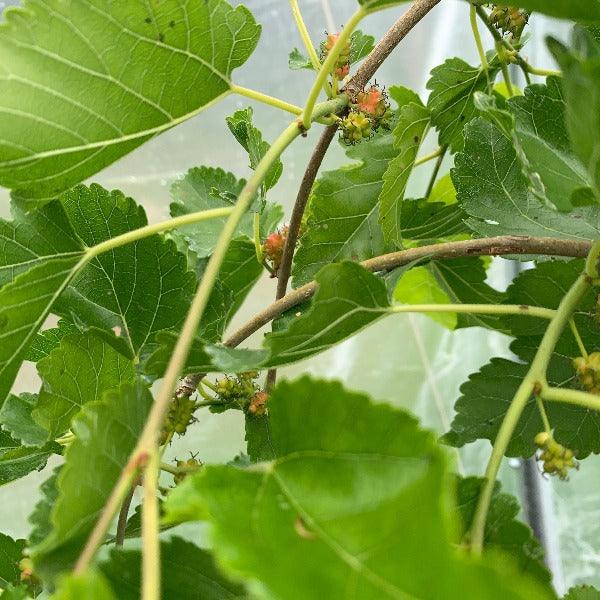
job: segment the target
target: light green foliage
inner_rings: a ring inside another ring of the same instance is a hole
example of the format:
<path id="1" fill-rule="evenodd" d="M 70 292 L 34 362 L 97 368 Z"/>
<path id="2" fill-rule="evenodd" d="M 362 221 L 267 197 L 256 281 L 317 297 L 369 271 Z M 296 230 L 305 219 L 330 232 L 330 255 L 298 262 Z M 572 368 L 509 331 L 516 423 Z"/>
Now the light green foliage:
<path id="1" fill-rule="evenodd" d="M 51 440 L 68 430 L 72 419 L 79 411 L 85 403 L 101 399 L 105 391 L 120 387 L 122 383 L 131 382 L 136 378 L 135 368 L 132 362 L 120 354 L 100 338 L 89 334 L 72 334 L 64 337 L 57 348 L 38 363 L 38 371 L 42 380 L 42 388 L 32 416 L 46 430 Z"/>
<path id="2" fill-rule="evenodd" d="M 597 239 L 600 235 L 600 209 L 596 207 L 585 207 L 565 214 L 543 204 L 531 191 L 512 143 L 492 124 L 479 117 L 466 127 L 466 141 L 464 151 L 457 155 L 452 176 L 456 187 L 459 204 L 470 217 L 467 222 L 473 231 L 482 236 L 507 235 L 527 235 L 578 240 Z"/>
<path id="3" fill-rule="evenodd" d="M 572 152 L 565 124 L 565 107 L 561 87 L 561 82 L 558 78 L 550 77 L 545 86 L 533 85 L 526 88 L 524 96 L 516 97 L 509 102 L 509 107 L 515 118 L 516 126 L 516 135 L 527 158 L 530 168 L 536 172 L 541 179 L 548 199 L 560 210 L 569 210 L 572 206 L 570 200 L 574 190 L 591 185 L 585 168 Z"/>
<path id="4" fill-rule="evenodd" d="M 209 0 L 192 4 L 179 0 L 170 0 L 158 4 L 109 2 L 105 0 L 71 2 L 28 0 L 24 9 L 8 10 L 3 14 L 7 22 L 0 35 L 0 184 L 19 191 L 19 196 L 29 199 L 48 199 L 92 175 L 161 132 L 187 119 L 230 91 L 232 71 L 246 61 L 256 46 L 261 29 L 245 7 L 232 8 L 225 0 Z M 36 128 L 36 136 L 29 135 L 32 128 Z"/>
<path id="5" fill-rule="evenodd" d="M 119 476 L 140 434 L 152 401 L 149 391 L 140 384 L 125 384 L 121 388 L 106 393 L 101 401 L 88 403 L 72 423 L 72 429 L 77 439 L 70 445 L 65 455 L 65 465 L 60 472 L 57 481 L 58 496 L 51 510 L 49 534 L 32 551 L 36 572 L 52 580 L 61 572 L 72 567 Z"/>
<path id="6" fill-rule="evenodd" d="M 77 575 L 67 575 L 61 580 L 55 593 L 51 596 L 51 600 L 116 600 L 117 596 L 113 592 L 105 578 L 99 573 L 91 570 Z"/>
<path id="7" fill-rule="evenodd" d="M 398 156 L 391 160 L 383 177 L 384 183 L 379 199 L 379 220 L 386 242 L 393 243 L 400 248 L 403 244 L 402 219 L 402 213 L 406 188 L 418 152 L 430 123 L 431 115 L 429 110 L 418 101 L 400 107 L 398 120 L 393 133 L 395 137 L 395 147 L 398 152 Z"/>
<path id="8" fill-rule="evenodd" d="M 478 67 L 472 67 L 460 58 L 453 58 L 446 61 L 440 66 L 433 69 L 427 87 L 431 92 L 427 104 L 431 112 L 431 121 L 438 131 L 440 145 L 448 146 L 454 151 L 461 151 L 464 145 L 464 128 L 477 114 L 473 96 L 477 91 L 483 91 L 487 88 L 489 80 L 493 80 L 498 70 L 497 64 L 487 73 Z"/>
<path id="9" fill-rule="evenodd" d="M 449 514 L 443 513 L 448 501 L 444 487 L 445 460 L 432 435 L 419 429 L 412 417 L 383 405 L 374 405 L 364 396 L 346 391 L 338 384 L 302 378 L 294 383 L 282 383 L 272 395 L 270 407 L 272 440 L 277 459 L 248 469 L 223 466 L 207 467 L 168 499 L 167 516 L 173 501 L 179 516 L 186 500 L 199 508 L 196 519 L 205 519 L 211 524 L 214 546 L 221 565 L 233 575 L 248 577 L 254 596 L 299 599 L 321 594 L 333 598 L 342 590 L 364 599 L 419 597 L 442 598 L 502 598 L 502 593 L 514 598 L 552 597 L 518 575 L 502 576 L 490 566 L 460 558 L 450 546 L 447 535 Z"/>
<path id="10" fill-rule="evenodd" d="M 184 593 L 185 600 L 240 600 L 246 597 L 243 587 L 226 579 L 217 568 L 211 554 L 189 542 L 174 536 L 167 542 L 161 543 L 161 600 L 181 600 Z M 138 600 L 141 581 L 140 576 L 141 555 L 139 551 L 123 550 L 113 550 L 110 554 L 110 559 L 100 565 L 100 570 L 114 589 L 119 591 L 119 600 Z"/>
<path id="11" fill-rule="evenodd" d="M 453 445 L 462 446 L 477 439 L 494 440 L 508 406 L 528 369 L 528 365 L 496 357 L 470 378 L 461 388 L 461 396 L 455 406 L 457 412 L 446 440 Z M 538 265 L 536 269 L 523 272 L 509 288 L 506 301 L 511 303 L 526 304 L 555 308 L 581 271 L 582 265 L 579 260 L 569 263 L 546 263 Z M 557 440 L 562 444 L 577 451 L 577 456 L 581 458 L 600 451 L 600 442 L 597 435 L 600 419 L 598 412 L 579 407 L 547 402 L 546 409 Z M 567 329 L 559 340 L 548 370 L 548 380 L 552 385 L 579 388 L 571 358 L 579 356 L 579 349 L 571 332 Z M 545 328 L 543 321 L 529 317 L 514 316 L 507 319 L 510 332 L 517 337 L 510 347 L 520 360 L 530 363 L 539 347 Z M 532 456 L 536 449 L 533 440 L 536 434 L 543 430 L 543 424 L 533 397 L 525 408 L 507 451 L 510 456 Z M 591 291 L 586 297 L 575 319 L 585 345 L 590 348 L 596 347 L 600 327 L 593 317 L 597 297 Z"/>

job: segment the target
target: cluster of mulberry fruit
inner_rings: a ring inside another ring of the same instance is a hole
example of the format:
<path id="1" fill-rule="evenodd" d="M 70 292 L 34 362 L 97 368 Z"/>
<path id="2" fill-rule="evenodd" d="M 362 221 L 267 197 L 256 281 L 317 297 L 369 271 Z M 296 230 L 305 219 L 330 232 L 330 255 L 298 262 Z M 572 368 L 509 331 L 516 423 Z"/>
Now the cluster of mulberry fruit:
<path id="1" fill-rule="evenodd" d="M 574 457 L 574 452 L 558 443 L 548 432 L 542 432 L 536 435 L 534 441 L 539 450 L 538 458 L 543 464 L 543 469 L 544 473 L 557 476 L 562 480 L 567 479 L 569 470 L 573 468 L 578 468 L 578 464 Z"/>
<path id="2" fill-rule="evenodd" d="M 493 7 L 489 17 L 490 21 L 498 30 L 504 34 L 510 33 L 515 39 L 519 39 L 521 36 L 529 18 L 529 13 L 525 10 L 509 6 L 498 6 L 492 5 Z"/>

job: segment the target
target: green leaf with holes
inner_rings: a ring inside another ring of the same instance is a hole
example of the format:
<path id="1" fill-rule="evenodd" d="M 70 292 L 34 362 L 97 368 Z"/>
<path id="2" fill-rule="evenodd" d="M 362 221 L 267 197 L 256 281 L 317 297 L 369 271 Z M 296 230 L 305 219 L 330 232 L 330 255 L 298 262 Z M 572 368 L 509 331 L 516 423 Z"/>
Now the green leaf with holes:
<path id="1" fill-rule="evenodd" d="M 171 0 L 159 3 L 115 3 L 104 0 L 65 3 L 58 0 L 28 0 L 23 8 L 5 10 L 6 23 L 0 34 L 0 185 L 17 191 L 19 196 L 28 200 L 49 199 L 94 174 L 160 133 L 190 118 L 230 92 L 232 71 L 246 62 L 258 42 L 260 28 L 244 6 L 233 7 L 224 0 L 208 0 L 190 4 L 181 0 Z"/>
<path id="2" fill-rule="evenodd" d="M 65 453 L 65 464 L 58 475 L 57 484 L 58 496 L 51 510 L 49 534 L 31 550 L 36 572 L 45 578 L 54 579 L 58 573 L 70 569 L 81 550 L 133 449 L 142 430 L 152 402 L 150 392 L 141 384 L 125 384 L 121 388 L 105 393 L 103 400 L 87 403 L 71 425 L 75 438 Z"/>
<path id="3" fill-rule="evenodd" d="M 208 466 L 171 493 L 166 503 L 166 519 L 176 521 L 185 514 L 189 518 L 207 521 L 218 562 L 230 575 L 246 579 L 253 594 L 259 598 L 304 599 L 316 596 L 338 597 L 342 589 L 347 596 L 367 599 L 428 597 L 449 599 L 484 597 L 491 600 L 553 597 L 547 591 L 521 576 L 501 560 L 502 569 L 457 553 L 449 538 L 450 515 L 445 458 L 433 435 L 420 429 L 412 416 L 382 404 L 373 404 L 368 397 L 345 390 L 339 383 L 312 380 L 306 377 L 294 382 L 282 382 L 273 392 L 269 404 L 272 438 L 277 459 L 245 468 L 230 466 Z"/>

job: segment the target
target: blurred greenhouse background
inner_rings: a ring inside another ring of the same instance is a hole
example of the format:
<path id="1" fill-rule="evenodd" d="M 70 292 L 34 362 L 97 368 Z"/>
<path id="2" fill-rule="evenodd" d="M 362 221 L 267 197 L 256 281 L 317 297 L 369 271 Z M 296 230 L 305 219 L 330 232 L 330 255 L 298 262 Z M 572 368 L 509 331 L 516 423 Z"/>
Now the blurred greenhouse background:
<path id="1" fill-rule="evenodd" d="M 398 315 L 379 323 L 325 354 L 281 371 L 280 377 L 294 377 L 306 371 L 317 377 L 341 379 L 348 387 L 367 391 L 375 398 L 409 410 L 421 417 L 423 425 L 442 433 L 447 430 L 461 383 L 492 356 L 509 356 L 507 337 L 480 329 L 469 329 L 452 333 L 425 317 Z M 247 156 L 228 131 L 224 118 L 250 103 L 245 98 L 229 97 L 223 102 L 152 141 L 93 178 L 107 189 L 118 188 L 146 207 L 151 222 L 168 217 L 170 184 L 192 167 L 202 165 L 219 166 L 245 178 L 249 172 Z M 600 460 L 596 457 L 588 458 L 569 483 L 543 481 L 537 472 L 534 477 L 541 481 L 546 541 L 558 591 L 579 582 L 600 584 L 600 526 L 593 526 L 595 510 L 600 511 L 600 495 L 597 489 Z M 425 98 L 429 71 L 448 57 L 459 56 L 475 65 L 478 61 L 468 22 L 468 4 L 461 0 L 444 0 L 405 40 L 377 74 L 377 82 L 386 86 L 401 84 L 417 90 Z M 311 72 L 290 72 L 287 67 L 288 52 L 301 44 L 286 0 L 244 0 L 263 27 L 261 43 L 249 62 L 236 73 L 236 82 L 301 104 L 311 84 Z M 203 462 L 228 461 L 245 448 L 242 413 L 230 411 L 219 416 L 203 412 L 184 440 L 174 443 L 168 454 L 181 457 L 193 450 Z M 27 518 L 36 501 L 37 485 L 50 475 L 50 464 L 46 469 L 0 489 L 0 531 L 15 536 L 26 536 L 29 529 Z M 313 40 L 320 40 L 326 31 L 337 31 L 355 9 L 356 0 L 299 0 Z M 316 127 L 305 141 L 296 142 L 283 156 L 284 174 L 271 196 L 289 211 L 318 131 Z M 569 33 L 562 23 L 534 15 L 532 22 L 533 37 L 524 51 L 536 66 L 553 66 L 544 47 L 544 36 L 551 33 L 564 37 Z M 253 292 L 232 326 L 238 325 L 274 299 L 275 283 L 265 276 Z M 459 451 L 455 464 L 466 474 L 480 474 L 490 451 L 489 443 L 478 443 Z M 267 140 L 272 140 L 286 124 L 289 117 L 271 108 L 253 104 L 256 125 L 261 128 Z M 361 30 L 379 38 L 406 7 L 375 14 L 363 23 Z M 522 467 L 518 461 L 507 461 L 503 472 L 504 488 L 522 496 Z M 493 262 L 490 278 L 493 285 L 504 288 L 511 265 L 500 259 Z M 29 364 L 19 376 L 18 391 L 37 391 L 36 369 Z M 430 173 L 428 166 L 420 167 L 409 186 L 413 198 L 422 195 Z M 325 161 L 325 170 L 347 162 L 341 147 L 334 147 Z M 8 193 L 0 189 L 0 215 L 8 216 Z M 0 14 L 5 7 L 20 4 L 17 0 L 0 3 Z M 259 344 L 260 332 L 247 343 Z M 432 142 L 422 152 L 433 150 L 436 143 Z"/>

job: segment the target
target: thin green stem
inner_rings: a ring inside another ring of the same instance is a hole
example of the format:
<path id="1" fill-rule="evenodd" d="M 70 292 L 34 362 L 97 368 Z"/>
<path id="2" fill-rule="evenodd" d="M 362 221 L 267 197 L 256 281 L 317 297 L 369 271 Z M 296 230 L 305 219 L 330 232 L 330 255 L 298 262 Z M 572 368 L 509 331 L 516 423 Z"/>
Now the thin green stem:
<path id="1" fill-rule="evenodd" d="M 522 382 L 510 405 L 496 437 L 484 476 L 485 480 L 481 490 L 476 511 L 469 536 L 469 540 L 472 552 L 477 555 L 481 554 L 483 546 L 485 527 L 488 511 L 499 469 L 507 447 L 523 411 L 530 399 L 536 383 L 529 375 Z"/>
<path id="2" fill-rule="evenodd" d="M 253 224 L 253 234 L 256 256 L 258 262 L 261 263 L 263 262 L 263 253 L 261 240 L 260 227 L 260 219 L 261 215 L 257 212 L 258 213 L 254 213 Z"/>
<path id="3" fill-rule="evenodd" d="M 154 224 L 148 225 L 125 233 L 107 240 L 87 249 L 85 256 L 87 261 L 101 254 L 117 248 L 145 238 L 151 235 L 167 231 L 191 224 L 211 219 L 225 217 L 232 213 L 234 207 L 224 207 L 187 214 Z"/>
<path id="4" fill-rule="evenodd" d="M 88 568 L 97 550 L 103 542 L 106 534 L 116 514 L 148 459 L 148 453 L 135 453 L 123 470 L 119 479 L 112 491 L 92 532 L 89 537 L 83 550 L 78 558 L 73 571 L 76 574 L 81 574 Z"/>
<path id="5" fill-rule="evenodd" d="M 501 70 L 506 87 L 509 98 L 512 98 L 514 95 L 514 91 L 510 77 L 507 65 L 502 55 L 502 45 L 497 41 L 496 47 L 501 66 Z"/>
<path id="6" fill-rule="evenodd" d="M 474 554 L 482 554 L 485 526 L 494 486 L 501 463 L 522 413 L 534 392 L 539 393 L 546 385 L 546 372 L 553 352 L 559 339 L 580 302 L 590 287 L 590 280 L 585 272 L 575 282 L 561 302 L 545 333 L 529 371 L 514 397 L 502 423 L 495 440 L 485 474 L 485 481 L 481 491 L 470 534 L 471 549 Z M 600 244 L 596 243 L 590 252 L 590 256 L 596 252 L 600 252 Z"/>
<path id="7" fill-rule="evenodd" d="M 363 8 L 359 8 L 350 19 L 340 33 L 336 42 L 328 54 L 318 73 L 308 96 L 303 113 L 302 120 L 302 124 L 305 130 L 309 129 L 313 120 L 313 114 L 319 96 L 330 74 L 334 68 L 341 52 L 350 38 L 354 30 L 360 21 L 367 13 Z"/>
<path id="8" fill-rule="evenodd" d="M 441 148 L 442 151 L 438 157 L 434 167 L 431 174 L 424 197 L 428 199 L 431 194 L 433 189 L 446 154 L 447 150 L 447 145 Z"/>
<path id="9" fill-rule="evenodd" d="M 303 133 L 303 129 L 298 121 L 294 121 L 284 131 L 268 150 L 242 191 L 226 222 L 193 300 L 165 374 L 161 387 L 148 417 L 143 431 L 134 450 L 85 545 L 84 549 L 77 562 L 76 569 L 79 574 L 87 568 L 101 543 L 132 482 L 132 478 L 138 475 L 139 466 L 156 453 L 158 438 L 175 389 L 180 372 L 185 362 L 228 247 L 241 219 L 251 204 L 259 188 L 273 163 L 294 139 Z M 322 103 L 314 111 L 314 119 L 340 111 L 348 102 L 347 97 L 343 95 L 336 99 Z M 155 580 L 153 569 L 149 561 L 145 561 L 150 579 Z M 152 560 L 158 559 L 155 551 Z"/>
<path id="10" fill-rule="evenodd" d="M 171 474 L 176 475 L 188 474 L 196 472 L 201 468 L 199 465 L 195 466 L 183 466 L 179 467 L 171 465 L 167 463 L 161 462 L 160 465 L 160 469 Z"/>
<path id="11" fill-rule="evenodd" d="M 569 325 L 577 344 L 582 357 L 586 359 L 589 356 L 582 339 L 575 322 L 572 317 L 569 321 Z"/>
<path id="12" fill-rule="evenodd" d="M 389 313 L 449 313 L 472 314 L 503 315 L 518 315 L 534 317 L 551 320 L 555 317 L 557 311 L 540 307 L 521 305 L 452 304 L 420 304 L 416 305 L 398 305 L 394 306 L 389 309 Z"/>
<path id="13" fill-rule="evenodd" d="M 480 59 L 481 65 L 484 70 L 489 70 L 489 63 L 488 63 L 481 37 L 477 23 L 477 13 L 475 5 L 471 5 L 470 10 L 470 21 L 474 39 L 476 44 Z"/>
<path id="14" fill-rule="evenodd" d="M 304 110 L 300 107 L 295 105 L 255 90 L 232 84 L 231 89 L 232 92 L 246 97 L 270 106 L 277 108 L 295 115 L 301 115 Z"/>
<path id="15" fill-rule="evenodd" d="M 541 396 L 538 394 L 536 394 L 536 402 L 546 433 L 551 434 L 552 429 Z"/>
<path id="16" fill-rule="evenodd" d="M 425 155 L 414 162 L 414 167 L 417 167 L 443 155 L 445 152 L 445 147 L 440 147 L 434 151 L 429 154 Z"/>
<path id="17" fill-rule="evenodd" d="M 600 396 L 582 391 L 570 389 L 566 389 L 547 386 L 542 389 L 541 394 L 545 401 L 557 402 L 576 405 L 596 411 L 600 411 Z"/>
<path id="18" fill-rule="evenodd" d="M 297 27 L 312 64 L 316 71 L 319 71 L 321 67 L 321 63 L 317 54 L 301 13 L 297 0 L 290 0 L 290 5 Z"/>
<path id="19" fill-rule="evenodd" d="M 160 458 L 157 446 L 151 454 L 143 479 L 143 498 L 141 519 L 143 548 L 142 557 L 142 600 L 160 600 L 161 595 L 160 554 L 160 542 L 159 538 L 160 530 L 160 519 L 158 499 L 159 487 L 158 483 L 160 470 Z"/>
<path id="20" fill-rule="evenodd" d="M 545 77 L 554 76 L 559 76 L 562 74 L 560 71 L 547 69 L 539 68 L 534 67 L 528 63 L 525 63 L 525 67 L 528 72 L 532 74 Z"/>

